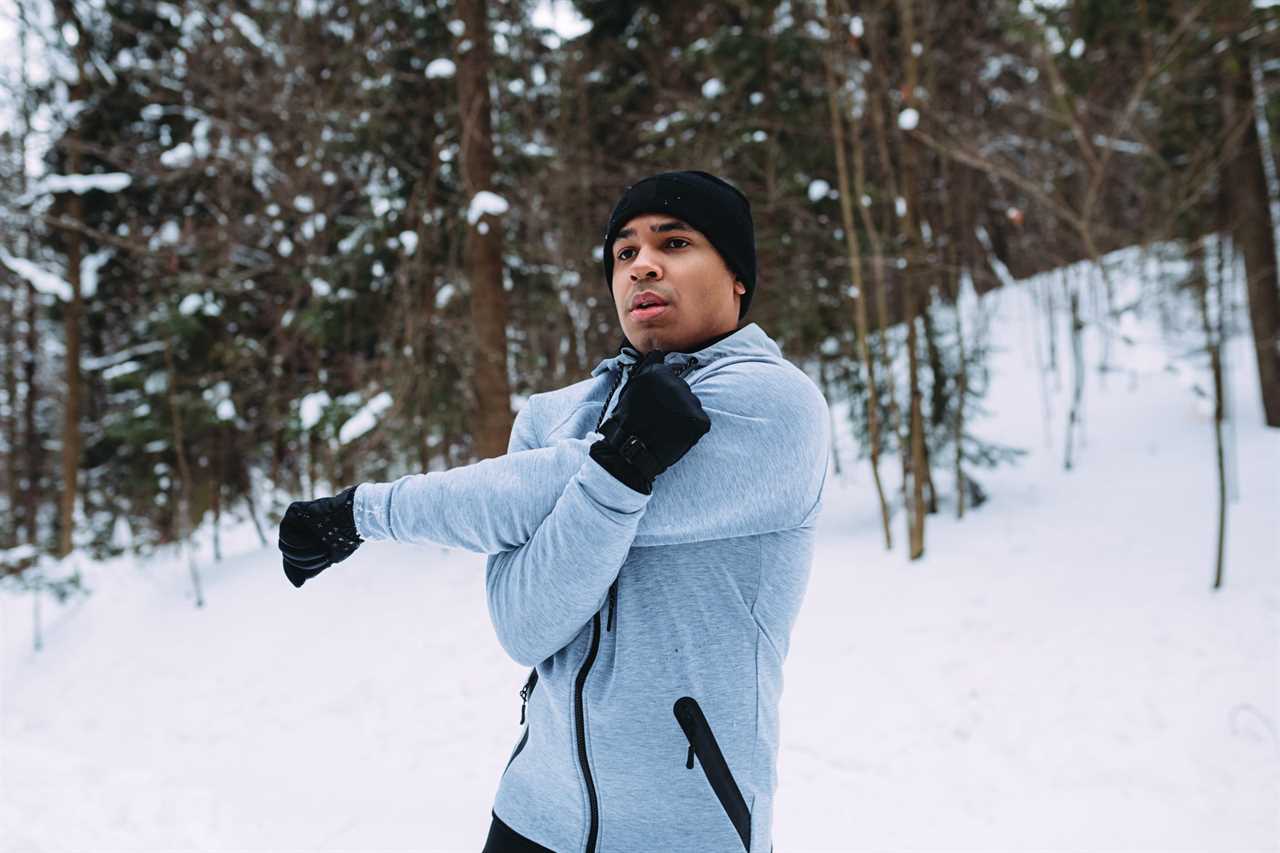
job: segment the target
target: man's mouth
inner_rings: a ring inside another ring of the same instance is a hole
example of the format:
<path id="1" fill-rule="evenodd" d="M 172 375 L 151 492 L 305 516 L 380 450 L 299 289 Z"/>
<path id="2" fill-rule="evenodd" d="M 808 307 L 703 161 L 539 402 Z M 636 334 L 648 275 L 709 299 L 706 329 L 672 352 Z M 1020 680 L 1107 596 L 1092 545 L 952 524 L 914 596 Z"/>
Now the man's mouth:
<path id="1" fill-rule="evenodd" d="M 634 296 L 631 303 L 631 311 L 633 312 L 644 309 L 649 309 L 655 306 L 663 306 L 667 304 L 664 298 L 659 294 L 653 291 L 645 291 Z"/>
<path id="2" fill-rule="evenodd" d="M 642 302 L 632 309 L 631 314 L 631 318 L 642 320 L 658 316 L 663 313 L 670 307 L 667 303 L 653 302 Z"/>

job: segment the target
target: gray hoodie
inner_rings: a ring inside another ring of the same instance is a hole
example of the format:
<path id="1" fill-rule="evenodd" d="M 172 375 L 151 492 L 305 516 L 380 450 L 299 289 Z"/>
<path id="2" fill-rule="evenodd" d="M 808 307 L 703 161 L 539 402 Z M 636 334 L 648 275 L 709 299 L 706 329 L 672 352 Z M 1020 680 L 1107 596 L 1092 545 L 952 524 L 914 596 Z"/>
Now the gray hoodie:
<path id="1" fill-rule="evenodd" d="M 783 357 L 776 343 L 754 322 L 694 353 L 669 353 L 664 360 L 686 379 L 711 420 L 711 430 L 676 464 L 657 478 L 650 496 L 621 484 L 588 456 L 600 424 L 616 404 L 617 390 L 641 354 L 628 347 L 598 365 L 586 381 L 530 397 L 516 418 L 507 455 L 467 466 L 358 487 L 354 505 L 357 529 L 363 538 L 439 543 L 487 554 L 486 596 L 498 639 L 514 660 L 534 668 L 521 694 L 528 702 L 522 732 L 499 784 L 493 812 L 516 832 L 558 853 L 769 852 L 779 733 L 779 702 L 790 633 L 806 588 L 830 449 L 828 404 L 814 382 Z"/>

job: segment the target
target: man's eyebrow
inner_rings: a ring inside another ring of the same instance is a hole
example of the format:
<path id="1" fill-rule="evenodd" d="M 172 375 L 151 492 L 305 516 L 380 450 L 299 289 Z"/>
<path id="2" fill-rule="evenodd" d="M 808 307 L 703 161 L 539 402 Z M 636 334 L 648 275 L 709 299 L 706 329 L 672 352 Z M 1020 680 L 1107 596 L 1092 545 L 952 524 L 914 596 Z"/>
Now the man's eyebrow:
<path id="1" fill-rule="evenodd" d="M 674 220 L 650 226 L 650 231 L 657 233 L 676 230 L 694 231 L 694 228 L 679 220 Z M 634 236 L 636 232 L 631 228 L 625 228 L 618 232 L 616 239 L 621 239 Z"/>

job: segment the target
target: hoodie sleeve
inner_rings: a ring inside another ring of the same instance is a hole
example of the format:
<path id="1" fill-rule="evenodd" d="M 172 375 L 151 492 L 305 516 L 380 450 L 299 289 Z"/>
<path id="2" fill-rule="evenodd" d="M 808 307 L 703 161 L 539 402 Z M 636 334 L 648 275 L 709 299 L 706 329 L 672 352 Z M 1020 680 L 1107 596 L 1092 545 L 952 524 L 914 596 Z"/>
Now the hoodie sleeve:
<path id="1" fill-rule="evenodd" d="M 559 441 L 548 447 L 534 447 L 444 471 L 407 475 L 389 483 L 363 483 L 357 488 L 353 510 L 358 533 L 366 540 L 390 539 L 408 543 L 435 543 L 478 553 L 495 554 L 527 544 L 554 513 L 559 527 L 577 523 L 587 537 L 626 532 L 627 548 L 643 509 L 653 496 L 637 493 L 616 479 L 589 457 L 589 449 L 597 436 Z M 532 398 L 513 424 L 511 447 L 525 446 L 533 440 Z M 565 539 L 561 546 L 569 547 L 572 540 Z"/>
<path id="2" fill-rule="evenodd" d="M 557 529 L 566 530 L 576 524 L 591 552 L 600 545 L 599 535 L 626 533 L 627 547 L 678 544 L 787 530 L 811 524 L 819 511 L 830 450 L 830 424 L 827 403 L 813 381 L 792 365 L 761 361 L 731 364 L 695 378 L 690 386 L 711 418 L 711 430 L 675 465 L 656 479 L 652 495 L 639 494 L 616 480 L 589 457 L 589 448 L 600 435 L 567 439 L 440 472 L 405 476 L 391 483 L 365 483 L 357 489 L 354 508 L 357 528 L 362 538 L 437 543 L 489 555 L 527 544 L 554 511 Z M 534 441 L 532 397 L 513 427 L 512 448 Z M 559 543 L 568 548 L 575 540 L 563 536 Z"/>
<path id="3" fill-rule="evenodd" d="M 612 484 L 596 481 L 596 471 L 603 471 L 590 458 L 586 476 L 572 478 L 555 505 L 527 542 L 513 549 L 489 555 L 486 564 L 486 597 L 491 620 L 500 643 L 516 663 L 533 667 L 566 646 L 600 608 L 628 553 L 650 496 L 639 495 L 623 485 L 624 492 L 612 496 Z M 517 417 L 509 445 L 509 454 L 536 448 L 541 442 L 532 429 L 531 401 Z"/>

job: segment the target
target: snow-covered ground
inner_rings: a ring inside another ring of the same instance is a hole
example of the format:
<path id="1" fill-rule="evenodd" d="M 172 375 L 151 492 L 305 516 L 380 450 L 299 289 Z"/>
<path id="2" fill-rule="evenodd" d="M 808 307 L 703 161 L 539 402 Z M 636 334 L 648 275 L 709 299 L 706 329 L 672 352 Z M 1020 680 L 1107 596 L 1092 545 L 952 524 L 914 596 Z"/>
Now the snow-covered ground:
<path id="1" fill-rule="evenodd" d="M 1173 374 L 1148 318 L 1125 322 L 1135 345 L 1116 344 L 1112 358 L 1125 372 L 1088 376 L 1085 441 L 1072 472 L 1061 470 L 1068 350 L 1062 339 L 1063 391 L 1050 386 L 1051 444 L 1047 440 L 1036 366 L 1032 285 L 993 293 L 982 302 L 999 347 L 982 435 L 1028 449 L 1020 465 L 978 475 L 991 500 L 959 523 L 945 510 L 929 520 L 926 558 L 912 564 L 903 557 L 903 520 L 895 518 L 896 551 L 885 553 L 867 463 L 853 462 L 847 435 L 843 479 L 830 478 L 812 577 L 787 664 L 775 832 L 778 851 L 1252 851 L 1280 849 L 1280 631 L 1280 431 L 1261 427 L 1255 365 L 1247 336 L 1231 342 L 1232 454 L 1237 501 L 1229 509 L 1225 587 L 1212 592 L 1216 487 L 1211 421 L 1188 387 L 1189 364 Z M 194 609 L 185 564 L 175 556 L 86 566 L 92 596 L 65 607 L 44 604 L 44 651 L 31 651 L 31 599 L 0 595 L 0 849 L 7 851 L 479 851 L 499 776 L 518 738 L 523 668 L 505 658 L 487 621 L 481 555 L 376 542 L 299 591 L 285 582 L 277 553 L 242 527 L 223 544 L 229 559 L 202 565 L 207 606 Z M 1097 339 L 1089 338 L 1088 364 L 1097 365 Z"/>

